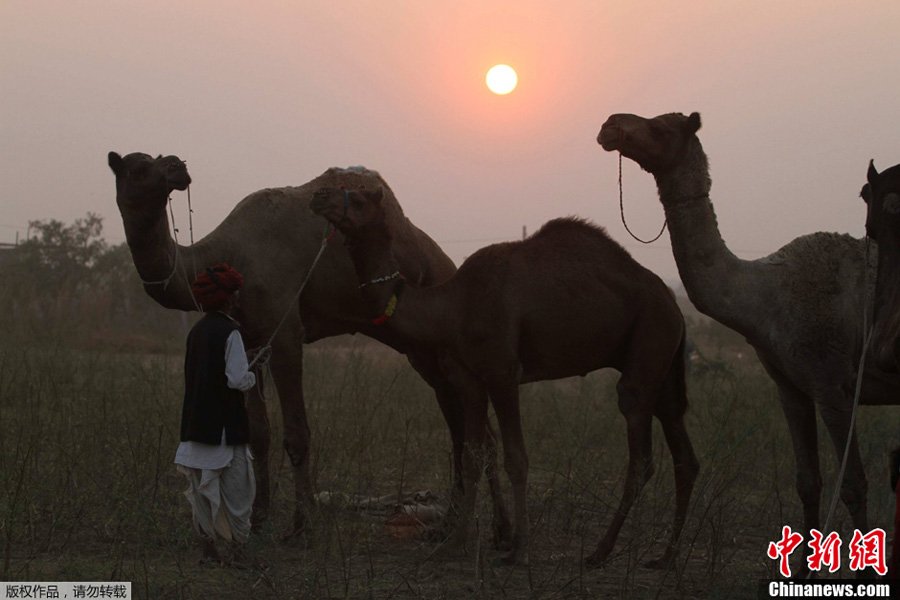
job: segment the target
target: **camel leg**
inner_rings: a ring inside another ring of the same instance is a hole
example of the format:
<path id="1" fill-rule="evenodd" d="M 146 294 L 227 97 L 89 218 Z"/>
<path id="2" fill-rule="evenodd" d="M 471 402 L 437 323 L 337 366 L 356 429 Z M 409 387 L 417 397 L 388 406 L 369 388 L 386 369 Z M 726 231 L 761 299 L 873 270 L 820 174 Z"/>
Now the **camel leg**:
<path id="1" fill-rule="evenodd" d="M 834 445 L 839 464 L 843 459 L 848 438 L 850 435 L 850 446 L 844 475 L 840 489 L 840 497 L 849 512 L 855 529 L 864 533 L 868 533 L 867 506 L 867 483 L 864 468 L 860 454 L 856 432 L 850 428 L 851 412 L 849 405 L 847 411 L 834 408 L 839 399 L 833 398 L 820 403 L 820 413 Z M 868 578 L 874 576 L 874 570 L 868 568 L 857 572 L 857 578 Z"/>
<path id="2" fill-rule="evenodd" d="M 463 481 L 463 497 L 457 521 L 446 548 L 446 552 L 453 555 L 467 554 L 469 548 L 471 523 L 476 511 L 478 487 L 487 456 L 485 438 L 488 402 L 487 394 L 477 377 L 456 359 L 446 355 L 442 360 L 442 365 L 448 377 L 457 391 L 462 402 L 464 414 L 464 429 L 465 437 L 461 462 Z"/>
<path id="3" fill-rule="evenodd" d="M 684 423 L 684 414 L 687 408 L 687 402 L 684 369 L 683 351 L 683 347 L 675 357 L 664 388 L 654 413 L 662 425 L 666 442 L 673 459 L 676 499 L 672 532 L 670 541 L 662 557 L 645 564 L 650 568 L 669 568 L 676 555 L 677 545 L 685 523 L 689 502 L 699 469 L 699 465 Z"/>
<path id="4" fill-rule="evenodd" d="M 310 447 L 310 433 L 305 406 L 302 385 L 302 349 L 303 329 L 299 319 L 287 320 L 274 341 L 270 365 L 279 395 L 284 425 L 284 446 L 292 465 L 295 488 L 295 509 L 292 534 L 300 533 L 308 527 L 308 519 L 314 504 L 313 493 L 309 463 Z"/>
<path id="5" fill-rule="evenodd" d="M 512 486 L 514 509 L 514 529 L 511 552 L 501 559 L 502 564 L 528 564 L 528 538 L 530 531 L 526 502 L 528 459 L 522 430 L 517 380 L 492 383 L 489 388 L 490 398 L 498 419 L 504 453 L 504 465 Z"/>
<path id="6" fill-rule="evenodd" d="M 254 369 L 257 379 L 257 386 L 249 391 L 247 395 L 247 408 L 250 427 L 250 444 L 253 457 L 254 472 L 256 481 L 256 494 L 251 516 L 252 530 L 257 533 L 262 524 L 267 521 L 270 505 L 270 472 L 269 459 L 270 437 L 270 426 L 266 406 L 263 400 L 263 382 L 261 369 Z"/>
<path id="7" fill-rule="evenodd" d="M 848 457 L 844 475 L 840 490 L 840 496 L 851 517 L 854 527 L 864 533 L 868 532 L 867 509 L 867 482 L 858 444 L 858 436 L 850 428 L 851 414 L 850 410 L 840 410 L 833 408 L 834 402 L 820 405 L 820 414 L 833 442 L 839 463 L 843 460 L 848 436 L 852 435 Z"/>
<path id="8" fill-rule="evenodd" d="M 486 418 L 485 444 L 487 453 L 486 476 L 493 507 L 492 534 L 493 548 L 500 549 L 513 546 L 513 529 L 503 497 L 497 465 L 497 452 L 498 436 L 491 424 L 490 419 Z"/>
<path id="9" fill-rule="evenodd" d="M 653 473 L 652 456 L 652 413 L 645 408 L 649 403 L 640 399 L 647 394 L 641 390 L 642 386 L 629 384 L 624 374 L 617 385 L 620 410 L 626 418 L 629 459 L 623 494 L 618 508 L 604 536 L 599 543 L 594 553 L 585 560 L 587 566 L 596 566 L 602 564 L 609 556 L 630 509 L 642 489 Z"/>
<path id="10" fill-rule="evenodd" d="M 688 507 L 692 492 L 699 470 L 699 463 L 696 457 L 682 417 L 662 419 L 661 421 L 666 441 L 672 455 L 674 466 L 674 474 L 676 494 L 676 502 L 672 533 L 669 543 L 662 557 L 649 562 L 644 565 L 650 568 L 668 568 L 676 556 L 676 548 L 685 523 Z"/>
<path id="11" fill-rule="evenodd" d="M 818 451 L 818 439 L 815 406 L 812 400 L 789 381 L 760 355 L 761 361 L 767 372 L 776 384 L 780 401 L 790 434 L 795 459 L 796 479 L 796 490 L 803 506 L 804 531 L 808 533 L 812 529 L 820 529 L 820 507 L 822 484 Z"/>
<path id="12" fill-rule="evenodd" d="M 464 440 L 464 418 L 463 409 L 457 393 L 450 381 L 444 376 L 435 353 L 429 350 L 417 350 L 407 353 L 407 359 L 413 368 L 434 391 L 442 415 L 449 429 L 453 451 L 453 473 L 454 477 L 451 500 L 455 503 L 461 496 L 463 491 L 462 472 L 462 451 Z"/>
<path id="13" fill-rule="evenodd" d="M 450 432 L 453 456 L 454 481 L 451 490 L 450 503 L 447 517 L 439 528 L 441 532 L 450 531 L 454 517 L 459 511 L 464 495 L 463 472 L 462 466 L 465 437 L 465 414 L 460 396 L 442 369 L 436 353 L 430 350 L 417 350 L 406 355 L 410 364 L 434 390 L 439 407 Z M 511 541 L 511 525 L 502 496 L 496 465 L 496 435 L 488 419 L 486 423 L 487 464 L 486 477 L 494 509 L 492 526 L 494 545 L 498 547 Z"/>
<path id="14" fill-rule="evenodd" d="M 821 529 L 819 521 L 822 484 L 818 451 L 815 407 L 812 401 L 789 388 L 779 385 L 778 390 L 782 407 L 791 436 L 795 460 L 796 476 L 796 489 L 803 507 L 803 531 L 805 537 L 811 529 Z M 808 563 L 803 559 L 796 577 L 805 577 L 808 572 Z M 803 549 L 807 552 L 812 550 Z"/>
<path id="15" fill-rule="evenodd" d="M 815 408 L 815 403 L 782 375 L 776 368 L 768 364 L 764 357 L 758 356 L 767 372 L 776 384 L 780 401 L 791 438 L 795 461 L 796 479 L 796 489 L 803 508 L 803 531 L 805 537 L 811 529 L 820 530 L 820 508 L 822 485 L 818 447 L 818 438 Z M 807 560 L 803 559 L 796 573 L 796 577 L 804 577 L 809 572 Z M 805 548 L 807 553 L 812 551 Z"/>

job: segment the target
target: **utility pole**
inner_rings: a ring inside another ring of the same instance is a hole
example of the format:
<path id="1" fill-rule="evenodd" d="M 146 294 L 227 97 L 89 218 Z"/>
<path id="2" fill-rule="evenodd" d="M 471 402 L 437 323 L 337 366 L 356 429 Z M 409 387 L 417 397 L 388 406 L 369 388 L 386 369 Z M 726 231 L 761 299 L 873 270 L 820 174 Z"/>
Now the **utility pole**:
<path id="1" fill-rule="evenodd" d="M 522 230 L 522 240 L 524 241 L 527 237 L 527 226 L 525 225 L 523 225 Z"/>

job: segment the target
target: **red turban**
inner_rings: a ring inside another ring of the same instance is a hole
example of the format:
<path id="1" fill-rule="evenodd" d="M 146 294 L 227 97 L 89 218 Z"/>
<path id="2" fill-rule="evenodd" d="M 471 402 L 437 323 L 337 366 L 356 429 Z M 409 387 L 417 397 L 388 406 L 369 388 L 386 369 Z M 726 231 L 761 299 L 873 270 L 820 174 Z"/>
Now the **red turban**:
<path id="1" fill-rule="evenodd" d="M 203 271 L 198 275 L 192 286 L 192 293 L 199 304 L 206 310 L 213 310 L 221 307 L 229 296 L 243 285 L 242 275 L 232 267 L 226 264 L 218 264 Z"/>

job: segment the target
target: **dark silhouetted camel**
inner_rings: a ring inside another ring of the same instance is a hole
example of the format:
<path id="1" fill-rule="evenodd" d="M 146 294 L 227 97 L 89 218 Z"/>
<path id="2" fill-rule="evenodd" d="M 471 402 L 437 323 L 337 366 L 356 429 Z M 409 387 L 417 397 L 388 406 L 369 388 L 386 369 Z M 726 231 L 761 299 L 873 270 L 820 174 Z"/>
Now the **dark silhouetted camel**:
<path id="1" fill-rule="evenodd" d="M 307 206 L 314 190 L 326 185 L 388 187 L 378 173 L 360 168 L 331 169 L 302 186 L 265 189 L 245 197 L 216 229 L 192 246 L 177 245 L 171 234 L 165 205 L 172 190 L 185 190 L 191 181 L 185 163 L 175 156 L 154 158 L 141 152 L 122 157 L 111 151 L 107 160 L 116 177 L 117 199 L 133 261 L 149 295 L 164 307 L 185 311 L 197 310 L 189 289 L 197 271 L 222 261 L 236 267 L 244 276 L 241 319 L 246 346 L 251 348 L 265 344 L 287 312 L 285 320 L 274 339 L 270 366 L 281 404 L 284 426 L 284 446 L 293 466 L 296 504 L 293 530 L 303 530 L 314 499 L 309 467 L 310 431 L 302 391 L 302 344 L 334 335 L 359 332 L 379 340 L 407 356 L 414 369 L 432 386 L 452 437 L 456 475 L 455 495 L 462 494 L 461 462 L 463 442 L 463 411 L 455 390 L 441 372 L 435 350 L 406 340 L 391 330 L 373 325 L 366 316 L 368 310 L 359 293 L 352 265 L 341 244 L 329 244 L 297 303 L 291 305 L 320 248 L 327 222 L 313 214 Z M 455 271 L 455 265 L 428 236 L 407 220 L 390 190 L 385 201 L 385 214 L 396 233 L 397 257 L 405 273 L 419 285 L 431 285 L 449 278 Z M 258 486 L 253 516 L 256 525 L 267 518 L 269 503 L 269 424 L 264 404 L 253 394 L 248 407 Z M 498 504 L 497 527 L 503 527 L 502 506 Z"/>
<path id="2" fill-rule="evenodd" d="M 457 551 L 468 547 L 469 526 L 474 510 L 488 400 L 493 404 L 501 430 L 505 468 L 512 482 L 514 503 L 513 550 L 502 562 L 527 562 L 528 521 L 526 507 L 527 459 L 521 425 L 518 387 L 520 383 L 582 375 L 602 367 L 613 367 L 623 373 L 617 385 L 618 405 L 627 422 L 629 461 L 622 499 L 609 527 L 588 562 L 596 565 L 607 559 L 632 503 L 652 473 L 651 448 L 653 415 L 661 421 L 674 462 L 676 496 L 674 526 L 664 556 L 652 564 L 663 567 L 671 562 L 683 525 L 698 466 L 683 420 L 687 405 L 684 356 L 685 334 L 683 318 L 670 291 L 659 278 L 638 264 L 600 229 L 574 218 L 553 220 L 525 241 L 487 246 L 471 256 L 447 282 L 431 288 L 421 288 L 406 272 L 398 256 L 398 239 L 382 189 L 347 191 L 328 186 L 315 194 L 310 206 L 342 230 L 365 297 L 376 319 L 410 343 L 444 349 L 443 366 L 462 396 L 466 414 L 465 497 L 462 515 L 450 547 Z"/>
<path id="3" fill-rule="evenodd" d="M 879 173 L 871 161 L 867 175 L 867 183 L 863 188 L 861 194 L 867 205 L 866 233 L 878 246 L 878 261 L 874 303 L 873 327 L 869 355 L 875 369 L 887 372 L 897 372 L 900 365 L 900 164 Z"/>
<path id="4" fill-rule="evenodd" d="M 866 241 L 831 233 L 815 233 L 797 238 L 773 254 L 757 260 L 740 260 L 727 248 L 719 232 L 710 196 L 711 183 L 707 159 L 696 133 L 701 125 L 699 113 L 686 115 L 674 113 L 649 119 L 627 114 L 612 115 L 602 127 L 597 140 L 606 151 L 618 150 L 655 177 L 670 233 L 673 252 L 686 292 L 699 310 L 746 337 L 777 386 L 780 401 L 791 434 L 796 465 L 796 487 L 804 509 L 804 530 L 819 529 L 822 482 L 817 444 L 816 406 L 841 460 L 851 429 L 851 412 L 860 357 L 863 351 L 867 280 Z M 840 494 L 856 529 L 868 531 L 866 508 L 867 483 L 857 441 L 854 433 Z M 861 402 L 868 404 L 895 404 L 900 399 L 896 382 L 884 379 L 865 386 Z"/>
<path id="5" fill-rule="evenodd" d="M 889 375 L 896 377 L 900 369 L 900 164 L 879 173 L 874 165 L 874 161 L 870 161 L 866 182 L 860 194 L 867 204 L 866 232 L 868 237 L 877 243 L 878 251 L 877 273 L 874 298 L 873 323 L 863 386 Z M 888 563 L 889 577 L 896 578 L 900 559 L 900 491 L 897 484 L 900 473 L 900 448 L 896 448 L 890 452 L 890 477 L 891 487 L 898 499 L 893 528 L 893 540 Z"/>

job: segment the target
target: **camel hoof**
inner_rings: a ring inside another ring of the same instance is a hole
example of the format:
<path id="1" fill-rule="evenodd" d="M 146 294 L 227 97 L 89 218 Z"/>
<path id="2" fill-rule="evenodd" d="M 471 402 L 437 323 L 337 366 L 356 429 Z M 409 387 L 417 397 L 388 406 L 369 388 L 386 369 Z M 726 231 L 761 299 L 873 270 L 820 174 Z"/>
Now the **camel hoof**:
<path id="1" fill-rule="evenodd" d="M 513 548 L 513 533 L 511 524 L 507 521 L 493 525 L 492 543 L 493 549 L 500 551 L 511 551 Z"/>
<path id="2" fill-rule="evenodd" d="M 312 545 L 312 537 L 308 531 L 294 529 L 280 539 L 280 542 L 285 545 L 296 548 L 310 548 Z"/>
<path id="3" fill-rule="evenodd" d="M 528 559 L 520 553 L 510 552 L 492 562 L 496 566 L 528 566 Z"/>
<path id="4" fill-rule="evenodd" d="M 595 553 L 584 559 L 584 566 L 588 568 L 599 568 L 606 562 L 608 557 L 608 553 Z"/>
<path id="5" fill-rule="evenodd" d="M 201 557 L 198 561 L 198 565 L 203 568 L 213 568 L 225 566 L 223 561 L 207 557 Z"/>
<path id="6" fill-rule="evenodd" d="M 673 566 L 675 557 L 674 555 L 667 553 L 658 559 L 652 560 L 645 563 L 644 564 L 645 567 L 651 569 L 666 570 Z"/>

